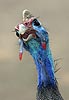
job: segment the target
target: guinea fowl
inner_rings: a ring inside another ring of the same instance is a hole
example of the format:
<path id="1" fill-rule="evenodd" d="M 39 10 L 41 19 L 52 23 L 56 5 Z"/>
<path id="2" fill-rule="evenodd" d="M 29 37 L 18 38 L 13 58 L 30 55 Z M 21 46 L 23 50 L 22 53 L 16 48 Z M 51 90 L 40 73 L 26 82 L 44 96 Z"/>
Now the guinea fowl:
<path id="1" fill-rule="evenodd" d="M 51 52 L 49 44 L 49 35 L 47 31 L 46 30 L 37 19 L 38 18 L 33 17 L 28 10 L 24 10 L 23 13 L 23 18 L 26 17 L 25 18 L 26 20 L 27 17 L 26 24 L 24 19 L 22 20 L 24 21 L 22 24 L 19 24 L 19 28 L 17 27 L 15 28 L 16 34 L 19 38 L 19 47 L 20 45 L 19 56 L 20 60 L 22 59 L 23 49 L 27 50 L 32 56 L 34 60 L 36 67 L 38 75 L 37 91 L 37 100 L 63 100 L 63 99 L 58 89 L 57 82 L 56 80 L 54 68 L 55 68 L 54 63 L 54 62 Z M 23 32 L 22 30 L 20 34 L 20 28 L 23 30 Z M 25 28 L 23 29 L 21 28 Z"/>

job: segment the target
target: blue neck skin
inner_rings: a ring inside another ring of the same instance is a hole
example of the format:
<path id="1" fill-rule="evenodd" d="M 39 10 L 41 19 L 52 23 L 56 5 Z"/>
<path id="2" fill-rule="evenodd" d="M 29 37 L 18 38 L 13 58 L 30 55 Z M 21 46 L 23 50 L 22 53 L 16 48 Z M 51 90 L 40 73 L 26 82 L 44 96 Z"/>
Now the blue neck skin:
<path id="1" fill-rule="evenodd" d="M 28 42 L 23 44 L 23 47 L 28 51 L 29 51 L 33 58 L 36 65 L 37 72 L 38 74 L 38 86 L 41 87 L 43 83 L 44 85 L 45 86 L 50 85 L 55 86 L 56 81 L 55 83 L 54 67 L 54 63 L 51 52 L 49 45 L 49 37 L 47 32 L 44 27 L 43 28 L 40 24 L 39 26 L 34 25 L 34 21 L 32 24 L 32 25 L 35 30 L 37 30 L 37 32 L 36 33 L 39 38 L 40 39 L 32 39 L 28 41 Z M 41 41 L 42 43 L 43 41 L 46 42 L 46 49 L 44 50 L 41 45 Z"/>

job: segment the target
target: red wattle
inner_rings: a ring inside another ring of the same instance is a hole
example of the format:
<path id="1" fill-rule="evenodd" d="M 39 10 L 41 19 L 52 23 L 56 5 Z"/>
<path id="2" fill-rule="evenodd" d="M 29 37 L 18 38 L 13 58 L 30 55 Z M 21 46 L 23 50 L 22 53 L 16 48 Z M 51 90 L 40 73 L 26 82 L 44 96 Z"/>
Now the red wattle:
<path id="1" fill-rule="evenodd" d="M 19 58 L 21 62 L 22 59 L 22 53 L 19 53 Z"/>
<path id="2" fill-rule="evenodd" d="M 46 49 L 46 43 L 44 42 L 42 42 L 42 48 L 45 49 Z"/>

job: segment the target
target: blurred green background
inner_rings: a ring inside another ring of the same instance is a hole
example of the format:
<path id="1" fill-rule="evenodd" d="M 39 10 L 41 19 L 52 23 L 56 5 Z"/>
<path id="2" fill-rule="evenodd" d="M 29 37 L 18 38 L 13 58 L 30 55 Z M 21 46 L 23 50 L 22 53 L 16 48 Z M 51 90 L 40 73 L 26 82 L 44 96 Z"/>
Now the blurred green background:
<path id="1" fill-rule="evenodd" d="M 0 100 L 36 100 L 36 95 L 37 81 L 37 77 L 36 68 L 33 60 L 29 53 L 25 51 L 23 55 L 23 60 L 21 61 L 19 61 L 18 56 L 19 54 L 18 49 L 19 51 L 18 44 L 18 40 L 15 35 L 15 33 L 12 33 L 12 31 L 17 24 L 21 22 L 22 22 L 22 10 L 27 9 L 29 9 L 35 17 L 36 16 L 40 16 L 39 20 L 42 22 L 42 23 L 47 29 L 49 33 L 50 41 L 50 45 L 54 59 L 58 58 L 62 58 L 62 60 L 60 60 L 58 66 L 56 67 L 61 67 L 61 69 L 56 75 L 57 79 L 59 83 L 59 88 L 65 100 L 69 100 L 69 71 L 68 73 L 69 69 L 69 32 L 69 0 L 0 0 Z"/>

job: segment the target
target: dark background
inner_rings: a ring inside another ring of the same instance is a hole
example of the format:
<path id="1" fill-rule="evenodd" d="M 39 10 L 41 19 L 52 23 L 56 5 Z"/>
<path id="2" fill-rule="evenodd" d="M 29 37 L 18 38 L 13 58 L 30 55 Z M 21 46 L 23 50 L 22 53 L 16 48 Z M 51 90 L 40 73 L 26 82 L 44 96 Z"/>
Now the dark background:
<path id="1" fill-rule="evenodd" d="M 69 90 L 69 0 L 0 0 L 0 100 L 37 100 L 35 99 L 36 97 L 37 77 L 36 68 L 32 58 L 29 54 L 25 51 L 23 55 L 23 60 L 20 62 L 18 58 L 19 53 L 18 50 L 19 50 L 18 45 L 18 40 L 15 35 L 12 31 L 17 24 L 21 22 L 22 22 L 22 11 L 25 9 L 29 9 L 35 17 L 36 16 L 40 16 L 39 20 L 42 22 L 42 23 L 47 29 L 49 33 L 50 41 L 50 45 L 54 59 L 58 58 L 62 58 L 59 62 L 58 66 L 56 67 L 61 67 L 61 69 L 56 75 L 57 79 L 59 83 L 59 88 L 65 100 L 69 100 L 69 94 L 68 96 Z"/>

